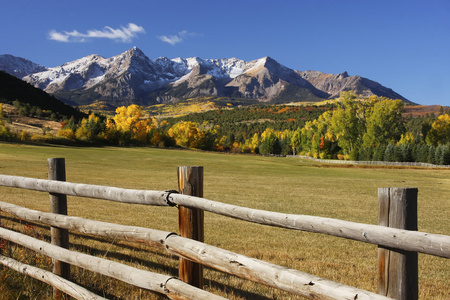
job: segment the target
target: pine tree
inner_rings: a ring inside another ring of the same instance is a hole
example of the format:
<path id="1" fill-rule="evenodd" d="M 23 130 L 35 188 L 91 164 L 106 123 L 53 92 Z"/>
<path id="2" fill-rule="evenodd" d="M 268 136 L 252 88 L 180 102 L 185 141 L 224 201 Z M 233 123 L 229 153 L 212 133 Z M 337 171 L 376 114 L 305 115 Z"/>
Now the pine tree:
<path id="1" fill-rule="evenodd" d="M 388 144 L 386 148 L 384 154 L 384 161 L 391 162 L 395 161 L 394 146 L 392 144 Z"/>

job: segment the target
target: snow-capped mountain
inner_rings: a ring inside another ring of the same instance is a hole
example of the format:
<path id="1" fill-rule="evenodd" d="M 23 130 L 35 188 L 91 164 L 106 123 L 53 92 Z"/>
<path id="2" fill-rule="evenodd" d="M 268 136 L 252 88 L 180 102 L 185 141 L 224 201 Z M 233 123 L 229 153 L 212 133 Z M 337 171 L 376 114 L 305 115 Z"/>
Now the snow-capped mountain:
<path id="1" fill-rule="evenodd" d="M 133 47 L 127 51 L 111 58 L 105 58 L 98 55 L 92 55 L 52 68 L 46 68 L 37 72 L 31 71 L 22 79 L 54 95 L 67 103 L 76 105 L 89 104 L 97 100 L 103 100 L 115 105 L 127 105 L 133 103 L 144 105 L 176 101 L 199 96 L 224 96 L 245 98 L 276 102 L 315 101 L 338 96 L 341 90 L 355 90 L 364 95 L 376 95 L 405 100 L 403 97 L 373 81 L 357 76 L 349 76 L 345 73 L 336 75 L 313 71 L 300 72 L 286 67 L 269 57 L 265 57 L 248 62 L 236 58 L 222 59 L 202 59 L 197 57 L 168 59 L 163 56 L 152 61 L 139 48 Z"/>
<path id="2" fill-rule="evenodd" d="M 15 76 L 21 78 L 27 75 L 34 73 L 45 71 L 47 68 L 23 58 L 17 57 L 7 54 L 3 55 L 0 55 L 0 70 L 3 70 L 10 74 Z"/>

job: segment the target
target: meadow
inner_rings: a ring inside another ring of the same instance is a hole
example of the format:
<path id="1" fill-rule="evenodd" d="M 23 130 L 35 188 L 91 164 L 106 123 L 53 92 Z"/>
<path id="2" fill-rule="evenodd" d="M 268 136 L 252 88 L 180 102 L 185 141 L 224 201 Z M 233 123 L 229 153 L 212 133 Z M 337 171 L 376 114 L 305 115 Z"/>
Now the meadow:
<path id="1" fill-rule="evenodd" d="M 253 208 L 293 214 L 313 215 L 377 225 L 378 216 L 377 189 L 381 187 L 418 187 L 418 231 L 450 235 L 450 169 L 367 167 L 344 165 L 328 165 L 292 157 L 271 157 L 255 155 L 243 155 L 149 148 L 40 146 L 0 143 L 0 174 L 47 179 L 47 157 L 62 157 L 66 159 L 67 181 L 137 189 L 162 190 L 177 189 L 176 166 L 204 166 L 204 197 L 213 200 Z M 324 235 L 268 227 L 205 213 L 205 243 L 315 275 L 373 292 L 377 292 L 377 246 Z M 68 210 L 71 215 L 97 220 L 177 232 L 177 209 L 173 207 L 155 207 L 122 204 L 100 200 L 68 197 Z M 176 276 L 178 260 L 161 250 L 147 246 L 101 239 L 74 234 L 70 237 L 73 249 L 119 261 L 138 267 Z M 205 273 L 205 289 L 231 299 L 294 299 L 298 297 L 206 268 Z M 449 299 L 450 260 L 419 254 L 419 299 Z M 72 267 L 73 280 L 109 298 L 116 299 L 159 299 L 159 296 L 128 287 L 116 281 Z M 49 211 L 49 196 L 43 193 L 0 187 L 0 200 L 43 211 Z M 23 230 L 30 229 L 18 220 L 8 222 L 6 214 L 2 214 L 2 226 Z M 33 225 L 44 237 L 49 238 L 45 228 Z M 7 282 L 0 282 L 0 289 L 8 289 Z"/>

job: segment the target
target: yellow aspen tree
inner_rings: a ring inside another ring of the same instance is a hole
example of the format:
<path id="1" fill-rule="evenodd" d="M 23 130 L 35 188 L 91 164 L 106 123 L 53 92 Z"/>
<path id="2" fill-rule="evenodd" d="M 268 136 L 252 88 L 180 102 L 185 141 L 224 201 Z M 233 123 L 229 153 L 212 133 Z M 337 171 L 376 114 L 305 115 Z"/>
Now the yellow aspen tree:
<path id="1" fill-rule="evenodd" d="M 196 149 L 200 147 L 202 142 L 203 142 L 206 135 L 204 131 L 203 131 L 198 128 L 199 124 L 195 122 L 181 122 L 173 125 L 168 131 L 168 135 L 175 140 L 176 144 L 182 147 L 188 148 L 192 148 Z"/>
<path id="2" fill-rule="evenodd" d="M 57 132 L 57 136 L 62 137 L 64 137 L 68 139 L 74 140 L 75 138 L 75 134 L 73 130 L 69 128 L 65 129 L 61 129 Z"/>
<path id="3" fill-rule="evenodd" d="M 426 139 L 428 143 L 433 145 L 435 146 L 440 145 L 444 145 L 448 143 L 450 143 L 450 117 L 449 113 L 444 115 L 440 115 L 433 123 L 430 130 L 427 135 Z"/>
<path id="4" fill-rule="evenodd" d="M 157 123 L 156 119 L 143 119 L 144 115 L 143 107 L 134 104 L 127 107 L 123 106 L 116 109 L 116 114 L 114 117 L 114 122 L 117 130 L 123 134 L 127 134 L 133 139 L 142 143 L 147 143 L 149 139 L 148 133 L 155 127 Z"/>
<path id="5" fill-rule="evenodd" d="M 259 147 L 260 142 L 259 137 L 257 133 L 255 133 L 252 138 L 251 141 L 250 147 L 251 151 L 251 153 L 255 153 L 257 148 Z"/>
<path id="6" fill-rule="evenodd" d="M 116 109 L 116 114 L 114 117 L 114 121 L 118 130 L 123 131 L 131 131 L 136 122 L 138 122 L 144 115 L 144 113 L 141 106 L 139 106 L 134 104 L 127 107 L 123 106 Z"/>

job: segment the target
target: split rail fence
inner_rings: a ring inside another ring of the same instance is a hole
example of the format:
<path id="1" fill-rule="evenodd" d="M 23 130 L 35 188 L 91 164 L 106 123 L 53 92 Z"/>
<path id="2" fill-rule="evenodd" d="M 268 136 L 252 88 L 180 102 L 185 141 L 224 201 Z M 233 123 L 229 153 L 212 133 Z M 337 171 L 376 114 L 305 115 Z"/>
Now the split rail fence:
<path id="1" fill-rule="evenodd" d="M 51 226 L 51 244 L 0 227 L 0 237 L 53 258 L 53 272 L 42 270 L 0 255 L 0 263 L 53 286 L 55 299 L 60 299 L 62 291 L 78 299 L 104 299 L 69 280 L 70 264 L 120 280 L 132 285 L 166 295 L 172 299 L 225 299 L 201 289 L 203 285 L 203 265 L 310 299 L 418 299 L 418 252 L 450 259 L 450 236 L 417 232 L 417 188 L 382 188 L 378 189 L 379 215 L 379 226 L 313 216 L 288 214 L 252 209 L 203 199 L 203 167 L 178 167 L 178 191 L 164 191 L 136 190 L 65 182 L 65 159 L 49 159 L 49 180 L 4 175 L 0 175 L 0 186 L 20 188 L 50 193 L 51 213 L 37 211 L 0 201 L 0 210 L 26 220 Z M 312 275 L 228 251 L 203 243 L 203 219 L 205 211 L 254 223 L 330 235 L 378 245 L 378 275 L 379 287 L 378 294 L 348 286 Z M 68 230 L 91 235 L 161 246 L 170 253 L 180 257 L 179 278 L 142 270 L 119 263 L 69 250 Z M 177 206 L 179 210 L 179 222 L 180 234 L 139 227 L 134 227 L 95 221 L 67 215 L 67 195 L 101 199 L 125 203 L 161 206 Z"/>

